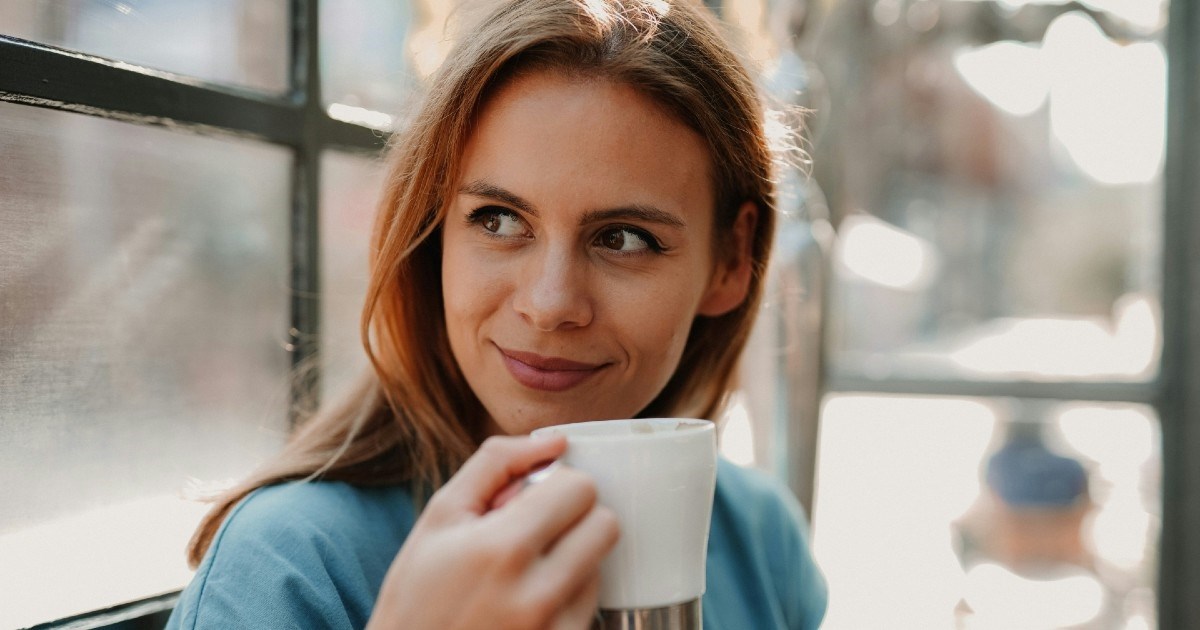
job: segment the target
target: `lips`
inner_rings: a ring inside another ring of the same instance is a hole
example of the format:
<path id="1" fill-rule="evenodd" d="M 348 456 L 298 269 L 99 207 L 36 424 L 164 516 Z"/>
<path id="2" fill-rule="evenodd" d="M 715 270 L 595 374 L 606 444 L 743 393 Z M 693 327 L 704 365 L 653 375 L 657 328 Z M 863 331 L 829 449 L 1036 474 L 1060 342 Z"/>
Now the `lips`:
<path id="1" fill-rule="evenodd" d="M 536 390 L 552 392 L 566 391 L 583 383 L 610 365 L 609 363 L 585 363 L 557 357 L 548 357 L 532 353 L 505 349 L 497 346 L 506 367 L 515 379 L 524 386 Z"/>

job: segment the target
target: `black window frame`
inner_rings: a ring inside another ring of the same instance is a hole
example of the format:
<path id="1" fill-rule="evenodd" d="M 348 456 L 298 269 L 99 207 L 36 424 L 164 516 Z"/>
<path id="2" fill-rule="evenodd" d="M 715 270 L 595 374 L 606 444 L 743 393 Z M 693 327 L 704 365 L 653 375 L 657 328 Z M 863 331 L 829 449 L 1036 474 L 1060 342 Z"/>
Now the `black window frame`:
<path id="1" fill-rule="evenodd" d="M 233 135 L 288 147 L 293 153 L 290 226 L 291 327 L 293 366 L 300 364 L 317 352 L 320 313 L 318 204 L 320 191 L 320 156 L 325 149 L 377 153 L 385 146 L 389 133 L 329 117 L 320 94 L 318 0 L 291 0 L 290 9 L 289 92 L 279 95 L 214 83 L 98 57 L 0 34 L 0 65 L 6 69 L 0 76 L 0 101 L 80 113 L 137 124 L 187 129 L 209 135 Z M 310 379 L 293 390 L 293 397 L 319 391 L 317 369 Z"/>
<path id="2" fill-rule="evenodd" d="M 289 89 L 283 96 L 262 93 L 134 66 L 0 34 L 0 101 L 93 115 L 137 124 L 182 127 L 212 135 L 233 134 L 283 146 L 293 151 L 290 228 L 291 328 L 293 366 L 305 363 L 318 351 L 320 324 L 319 222 L 320 158 L 324 149 L 378 153 L 388 141 L 387 133 L 329 117 L 320 95 L 318 0 L 290 0 Z M 1158 627 L 1162 630 L 1186 630 L 1200 619 L 1200 599 L 1190 596 L 1200 590 L 1200 458 L 1187 455 L 1200 452 L 1200 246 L 1200 174 L 1200 126 L 1191 122 L 1200 119 L 1200 2 L 1171 0 L 1168 30 L 1168 114 L 1163 216 L 1163 353 L 1158 378 L 1146 383 L 1064 383 L 873 380 L 847 374 L 828 374 L 824 390 L 1135 402 L 1153 405 L 1161 418 L 1163 447 L 1162 523 L 1158 583 Z M 179 593 L 169 593 L 34 626 L 40 628 L 152 627 L 174 606 Z M 320 368 L 305 370 L 306 378 L 293 384 L 292 401 L 314 400 L 320 390 Z M 719 11 L 720 0 L 704 0 Z"/>

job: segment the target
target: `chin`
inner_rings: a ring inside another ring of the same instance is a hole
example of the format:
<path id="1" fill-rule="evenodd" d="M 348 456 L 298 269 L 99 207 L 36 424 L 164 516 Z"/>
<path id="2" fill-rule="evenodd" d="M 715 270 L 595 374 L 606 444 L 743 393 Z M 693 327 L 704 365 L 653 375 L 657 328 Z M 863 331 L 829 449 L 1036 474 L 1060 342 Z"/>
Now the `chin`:
<path id="1" fill-rule="evenodd" d="M 494 431 L 507 435 L 527 435 L 537 429 L 552 426 L 598 420 L 632 418 L 636 412 L 623 413 L 619 412 L 599 413 L 588 413 L 575 410 L 555 409 L 533 410 L 526 408 L 525 413 L 519 409 L 507 414 L 493 414 L 492 418 L 504 418 L 500 420 L 494 420 L 489 423 Z"/>

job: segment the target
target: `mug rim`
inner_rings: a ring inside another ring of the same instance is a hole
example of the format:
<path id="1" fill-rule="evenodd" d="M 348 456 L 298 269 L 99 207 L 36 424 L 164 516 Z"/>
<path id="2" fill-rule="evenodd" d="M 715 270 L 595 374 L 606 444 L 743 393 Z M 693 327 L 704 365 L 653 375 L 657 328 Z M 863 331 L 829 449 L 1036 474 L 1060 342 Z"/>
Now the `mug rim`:
<path id="1" fill-rule="evenodd" d="M 553 435 L 561 435 L 574 442 L 583 442 L 626 441 L 632 438 L 640 441 L 653 440 L 676 439 L 689 435 L 700 435 L 715 431 L 715 422 L 706 419 L 692 418 L 655 417 L 657 418 L 640 418 L 596 420 L 547 426 L 532 431 L 530 435 L 534 436 Z M 647 433 L 636 433 L 628 430 L 622 431 L 615 427 L 630 425 L 637 422 L 645 422 L 655 424 L 674 422 L 688 425 L 690 430 L 684 432 L 655 430 Z M 593 432 L 588 430 L 599 426 L 612 427 L 613 431 Z"/>

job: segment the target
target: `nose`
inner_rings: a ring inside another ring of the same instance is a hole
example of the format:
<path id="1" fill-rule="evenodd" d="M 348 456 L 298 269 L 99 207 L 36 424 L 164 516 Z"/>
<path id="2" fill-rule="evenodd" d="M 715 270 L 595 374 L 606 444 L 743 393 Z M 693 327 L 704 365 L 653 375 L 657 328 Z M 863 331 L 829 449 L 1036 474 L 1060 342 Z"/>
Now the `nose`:
<path id="1" fill-rule="evenodd" d="M 578 258 L 568 247 L 548 248 L 529 257 L 518 280 L 512 306 L 524 320 L 538 330 L 546 332 L 588 326 L 594 315 L 592 300 L 588 289 L 587 262 Z"/>

